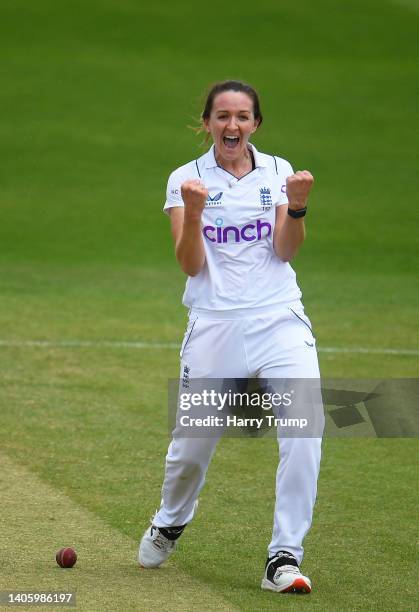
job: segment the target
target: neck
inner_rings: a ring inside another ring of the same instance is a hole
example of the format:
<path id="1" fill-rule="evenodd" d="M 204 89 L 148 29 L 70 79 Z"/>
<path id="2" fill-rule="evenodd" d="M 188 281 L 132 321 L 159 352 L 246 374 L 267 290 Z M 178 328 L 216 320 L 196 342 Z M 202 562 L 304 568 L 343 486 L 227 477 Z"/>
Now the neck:
<path id="1" fill-rule="evenodd" d="M 218 165 L 238 178 L 248 173 L 252 170 L 253 166 L 253 154 L 250 149 L 246 147 L 244 154 L 240 158 L 233 160 L 227 160 L 223 158 L 215 151 L 215 158 Z"/>

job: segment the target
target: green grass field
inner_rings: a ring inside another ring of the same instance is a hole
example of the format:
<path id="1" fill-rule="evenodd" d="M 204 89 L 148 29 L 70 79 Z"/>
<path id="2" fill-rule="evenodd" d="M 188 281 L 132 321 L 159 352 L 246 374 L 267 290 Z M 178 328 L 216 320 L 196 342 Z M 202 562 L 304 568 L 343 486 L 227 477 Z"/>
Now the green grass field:
<path id="1" fill-rule="evenodd" d="M 317 178 L 307 221 L 307 241 L 294 264 L 309 315 L 315 327 L 323 377 L 374 378 L 419 378 L 419 273 L 417 141 L 419 6 L 416 1 L 245 1 L 235 6 L 216 0 L 209 5 L 163 2 L 146 5 L 132 0 L 1 1 L 0 10 L 1 103 L 0 126 L 0 481 L 1 487 L 0 590 L 75 590 L 79 610 L 268 610 L 417 610 L 417 439 L 326 438 L 314 522 L 305 544 L 304 568 L 315 586 L 310 597 L 275 596 L 259 589 L 272 521 L 277 450 L 275 439 L 222 439 L 209 471 L 198 514 L 181 539 L 178 553 L 160 571 L 140 571 L 135 564 L 138 540 L 158 504 L 167 444 L 167 379 L 178 374 L 178 350 L 187 316 L 180 302 L 185 280 L 174 259 L 167 218 L 161 212 L 169 172 L 200 153 L 199 141 L 187 127 L 200 113 L 203 93 L 210 82 L 229 77 L 247 80 L 260 90 L 265 122 L 253 141 L 260 150 L 287 157 L 296 169 L 309 168 Z M 75 546 L 80 558 L 72 570 L 59 570 L 53 556 L 65 545 Z"/>

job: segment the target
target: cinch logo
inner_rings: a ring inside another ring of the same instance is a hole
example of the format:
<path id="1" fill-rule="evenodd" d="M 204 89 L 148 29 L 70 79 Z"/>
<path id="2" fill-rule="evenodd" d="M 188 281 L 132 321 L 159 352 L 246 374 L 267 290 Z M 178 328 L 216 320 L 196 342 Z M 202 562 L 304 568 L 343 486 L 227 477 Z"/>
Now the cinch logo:
<path id="1" fill-rule="evenodd" d="M 261 240 L 270 236 L 272 231 L 272 227 L 270 223 L 259 219 L 255 223 L 249 223 L 239 228 L 239 227 L 231 225 L 231 226 L 222 227 L 222 219 L 216 218 L 216 227 L 209 225 L 205 226 L 202 231 L 206 239 L 214 243 L 224 243 L 233 242 L 237 243 L 242 241 L 251 242 L 249 241 Z"/>
<path id="2" fill-rule="evenodd" d="M 221 200 L 223 193 L 224 192 L 220 192 L 218 193 L 212 197 L 208 194 L 207 203 L 206 201 L 206 206 L 216 206 L 221 204 Z"/>

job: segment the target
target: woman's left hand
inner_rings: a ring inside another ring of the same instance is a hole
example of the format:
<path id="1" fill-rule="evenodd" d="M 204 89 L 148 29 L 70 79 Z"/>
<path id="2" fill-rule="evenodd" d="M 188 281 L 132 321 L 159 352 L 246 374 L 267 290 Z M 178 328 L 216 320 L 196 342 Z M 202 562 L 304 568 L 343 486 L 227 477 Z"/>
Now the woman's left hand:
<path id="1" fill-rule="evenodd" d="M 314 178 L 310 172 L 306 170 L 302 171 L 298 171 L 294 174 L 288 177 L 286 181 L 286 191 L 290 209 L 296 210 L 306 207 L 308 196 L 314 181 Z"/>

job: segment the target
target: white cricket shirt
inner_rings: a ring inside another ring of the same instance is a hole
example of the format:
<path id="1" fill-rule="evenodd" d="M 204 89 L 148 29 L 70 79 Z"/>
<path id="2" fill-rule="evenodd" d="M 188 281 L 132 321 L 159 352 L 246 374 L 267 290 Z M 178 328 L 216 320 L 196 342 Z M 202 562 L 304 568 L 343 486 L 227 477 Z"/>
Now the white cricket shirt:
<path id="1" fill-rule="evenodd" d="M 208 189 L 209 195 L 202 217 L 202 230 L 206 261 L 200 273 L 187 279 L 183 300 L 184 306 L 214 310 L 226 310 L 281 305 L 298 301 L 302 294 L 296 282 L 296 275 L 289 263 L 282 261 L 275 253 L 273 247 L 273 236 L 276 206 L 287 204 L 286 187 L 286 178 L 293 173 L 292 167 L 286 160 L 258 152 L 254 146 L 249 143 L 255 159 L 255 169 L 238 179 L 217 164 L 214 153 L 214 145 L 203 156 L 176 169 L 169 177 L 164 212 L 173 207 L 184 206 L 181 194 L 181 184 L 187 180 L 200 178 Z"/>

